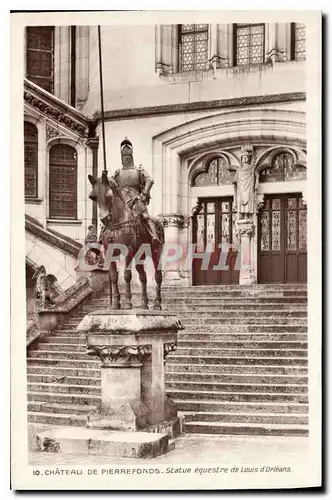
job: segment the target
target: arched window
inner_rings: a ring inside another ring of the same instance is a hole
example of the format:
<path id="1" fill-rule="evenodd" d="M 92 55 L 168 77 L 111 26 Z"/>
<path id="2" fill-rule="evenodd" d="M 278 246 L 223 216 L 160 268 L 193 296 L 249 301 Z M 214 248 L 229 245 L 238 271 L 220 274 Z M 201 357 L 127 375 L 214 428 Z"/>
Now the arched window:
<path id="1" fill-rule="evenodd" d="M 51 93 L 53 93 L 54 85 L 54 73 L 53 69 L 54 65 L 54 26 L 36 26 L 34 27 L 28 27 L 26 32 L 27 40 L 26 46 L 27 50 L 26 57 L 26 72 L 27 78 L 46 90 Z"/>
<path id="2" fill-rule="evenodd" d="M 295 164 L 293 155 L 288 152 L 282 152 L 275 156 L 270 167 L 267 168 L 260 173 L 260 182 L 280 182 L 298 180 L 304 180 L 306 177 L 306 170 L 304 166 Z"/>
<path id="3" fill-rule="evenodd" d="M 50 187 L 49 191 L 50 195 L 50 218 L 57 219 L 77 219 L 77 152 L 73 147 L 65 144 L 59 144 L 51 147 L 50 152 L 50 164 L 49 169 Z"/>
<path id="4" fill-rule="evenodd" d="M 194 178 L 193 186 L 207 186 L 220 185 L 231 184 L 233 180 L 234 174 L 227 167 L 226 159 L 222 157 L 218 157 L 211 160 L 208 165 L 207 171 L 199 174 Z"/>
<path id="5" fill-rule="evenodd" d="M 184 24 L 179 26 L 179 69 L 181 72 L 198 70 L 206 70 L 208 62 L 208 24 Z"/>
<path id="6" fill-rule="evenodd" d="M 37 128 L 34 124 L 24 121 L 24 165 L 25 187 L 25 198 L 38 198 L 38 132 Z"/>

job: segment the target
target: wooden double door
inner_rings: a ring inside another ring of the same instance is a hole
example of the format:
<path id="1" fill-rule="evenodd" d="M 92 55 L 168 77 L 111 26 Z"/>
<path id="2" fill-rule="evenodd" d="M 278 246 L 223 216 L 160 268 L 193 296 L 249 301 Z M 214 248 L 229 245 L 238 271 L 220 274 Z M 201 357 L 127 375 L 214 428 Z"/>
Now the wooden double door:
<path id="1" fill-rule="evenodd" d="M 208 265 L 204 266 L 204 260 L 196 257 L 193 261 L 193 284 L 198 285 L 209 284 L 213 285 L 239 283 L 239 271 L 236 269 L 237 265 L 237 251 L 235 247 L 236 240 L 235 235 L 235 214 L 233 211 L 233 201 L 232 197 L 226 197 L 224 198 L 206 198 L 199 200 L 199 209 L 193 219 L 193 236 L 192 240 L 195 245 L 196 253 L 206 256 L 205 264 L 208 260 Z"/>
<path id="2" fill-rule="evenodd" d="M 258 283 L 299 283 L 307 281 L 307 213 L 306 206 L 303 201 L 300 194 L 285 194 L 281 195 L 271 195 L 265 196 L 264 205 L 259 214 L 258 221 Z"/>

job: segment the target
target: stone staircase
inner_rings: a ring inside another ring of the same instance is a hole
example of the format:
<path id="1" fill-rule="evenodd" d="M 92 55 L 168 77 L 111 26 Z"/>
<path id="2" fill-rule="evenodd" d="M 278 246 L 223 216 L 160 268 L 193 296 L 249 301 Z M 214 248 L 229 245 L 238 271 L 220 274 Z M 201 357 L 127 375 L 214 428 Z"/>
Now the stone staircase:
<path id="1" fill-rule="evenodd" d="M 259 435 L 307 435 L 308 429 L 307 291 L 305 285 L 257 285 L 248 287 L 232 286 L 208 286 L 184 288 L 165 287 L 163 291 L 165 309 L 177 313 L 186 328 L 179 333 L 178 349 L 168 356 L 166 366 L 166 381 L 167 393 L 176 403 L 180 412 L 186 415 L 184 429 L 188 433 Z M 30 422 L 49 423 L 65 425 L 85 425 L 86 414 L 98 404 L 101 394 L 99 361 L 86 355 L 85 336 L 76 333 L 75 328 L 81 318 L 90 311 L 108 306 L 107 293 L 83 306 L 65 321 L 52 335 L 28 350 L 28 413 Z"/>

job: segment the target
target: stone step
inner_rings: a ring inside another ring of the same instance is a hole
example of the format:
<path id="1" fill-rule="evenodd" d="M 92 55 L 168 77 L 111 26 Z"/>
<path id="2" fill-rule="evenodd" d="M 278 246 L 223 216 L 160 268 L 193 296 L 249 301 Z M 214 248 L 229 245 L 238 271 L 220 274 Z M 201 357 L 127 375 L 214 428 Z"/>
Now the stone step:
<path id="1" fill-rule="evenodd" d="M 59 393 L 73 394 L 78 395 L 78 394 L 97 395 L 101 395 L 101 385 L 97 386 L 91 385 L 73 385 L 65 383 L 47 383 L 43 382 L 35 383 L 29 383 L 28 381 L 27 387 L 29 392 L 36 392 Z"/>
<path id="2" fill-rule="evenodd" d="M 79 335 L 74 335 L 76 334 L 71 335 L 68 331 L 68 335 L 58 335 L 54 336 L 52 335 L 48 337 L 43 338 L 42 342 L 39 342 L 38 347 L 42 344 L 75 344 L 75 350 L 77 346 L 86 346 L 86 335 L 81 334 Z"/>
<path id="3" fill-rule="evenodd" d="M 85 415 L 97 409 L 97 405 L 77 404 L 53 403 L 39 401 L 28 401 L 28 411 L 35 412 L 43 412 L 49 414 L 58 414 L 81 415 Z"/>
<path id="4" fill-rule="evenodd" d="M 204 325 L 195 323 L 190 325 L 186 324 L 185 332 L 190 333 L 203 333 L 216 334 L 216 335 L 225 333 L 229 334 L 250 333 L 307 333 L 307 326 L 295 324 L 280 325 L 276 324 L 272 325 L 256 324 L 239 324 L 238 322 L 231 324 Z"/>
<path id="5" fill-rule="evenodd" d="M 27 369 L 28 376 L 31 375 L 41 375 L 52 376 L 56 378 L 59 378 L 63 376 L 70 377 L 75 377 L 79 378 L 83 377 L 87 379 L 93 379 L 97 378 L 100 379 L 101 373 L 100 369 L 82 368 L 69 367 L 57 366 L 52 366 L 41 364 L 34 365 L 28 364 Z"/>
<path id="6" fill-rule="evenodd" d="M 308 425 L 309 419 L 307 414 L 295 414 L 287 415 L 289 414 L 261 413 L 240 413 L 202 412 L 196 412 L 185 415 L 185 423 L 197 422 L 220 423 L 224 422 L 231 423 L 256 423 L 279 424 L 295 424 Z"/>
<path id="7" fill-rule="evenodd" d="M 264 413 L 277 415 L 282 414 L 308 414 L 308 405 L 304 404 L 276 402 L 237 402 L 230 401 L 224 402 L 208 400 L 192 399 L 188 399 L 186 400 L 177 398 L 173 398 L 174 403 L 176 404 L 179 411 L 195 412 L 199 411 L 204 412 L 239 413 L 254 414 L 260 414 Z"/>
<path id="8" fill-rule="evenodd" d="M 86 426 L 86 416 L 80 415 L 59 414 L 42 412 L 36 412 L 28 411 L 28 422 L 32 423 L 47 424 L 53 425 L 76 426 Z"/>
<path id="9" fill-rule="evenodd" d="M 196 356 L 198 355 L 204 357 L 223 357 L 227 356 L 239 358 L 247 358 L 260 357 L 271 358 L 278 357 L 285 358 L 289 357 L 294 358 L 298 357 L 303 358 L 307 358 L 308 354 L 306 349 L 249 349 L 244 347 L 236 348 L 218 349 L 217 347 L 213 348 L 206 347 L 186 348 L 182 348 L 180 344 L 177 348 L 175 353 L 169 356 Z"/>
<path id="10" fill-rule="evenodd" d="M 299 376 L 308 376 L 308 368 L 303 366 L 298 367 L 277 365 L 272 366 L 264 365 L 255 365 L 241 364 L 241 360 L 237 365 L 212 363 L 214 364 L 194 363 L 188 363 L 178 362 L 176 360 L 169 360 L 167 357 L 166 368 L 166 375 L 180 372 L 187 373 L 191 375 L 200 374 L 232 374 L 249 375 L 253 374 L 270 375 Z"/>
<path id="11" fill-rule="evenodd" d="M 47 374 L 27 374 L 28 383 L 35 384 L 45 383 L 50 384 L 67 384 L 75 386 L 77 385 L 88 386 L 101 386 L 101 377 L 96 377 L 92 378 L 83 376 L 69 376 L 63 373 L 61 375 L 59 374 L 56 375 L 47 373 Z"/>
<path id="12" fill-rule="evenodd" d="M 189 340 L 180 338 L 178 341 L 178 350 L 184 348 L 192 348 L 201 349 L 204 344 L 204 348 L 209 349 L 224 349 L 228 348 L 237 349 L 277 349 L 275 350 L 284 349 L 307 349 L 307 342 L 303 342 L 289 341 L 285 342 L 279 341 L 268 342 L 260 341 L 226 341 L 214 340 L 204 341 L 203 345 L 201 340 Z"/>
<path id="13" fill-rule="evenodd" d="M 76 361 L 83 360 L 89 360 L 90 356 L 83 352 L 59 350 L 58 351 L 46 350 L 37 349 L 39 350 L 31 350 L 29 355 L 33 358 L 48 358 L 53 359 L 51 358 L 57 359 L 62 358 L 60 359 L 78 360 Z"/>
<path id="14" fill-rule="evenodd" d="M 206 343 L 211 341 L 222 342 L 242 342 L 246 343 L 257 342 L 294 342 L 292 341 L 301 342 L 307 342 L 307 335 L 298 333 L 285 333 L 281 334 L 277 333 L 271 333 L 265 334 L 261 333 L 253 334 L 249 333 L 239 334 L 226 334 L 196 333 L 189 333 L 185 330 L 179 333 L 179 342 L 197 342 Z"/>
<path id="15" fill-rule="evenodd" d="M 273 436 L 308 436 L 308 428 L 299 424 L 272 424 L 252 423 L 248 424 L 238 423 L 225 423 L 227 422 L 220 423 L 214 422 L 214 423 L 195 421 L 197 422 L 192 422 L 184 423 L 184 433 L 191 433 L 227 435 L 242 435 Z"/>
<path id="16" fill-rule="evenodd" d="M 57 366 L 62 368 L 66 368 L 68 367 L 77 369 L 82 368 L 80 369 L 93 368 L 100 368 L 100 362 L 96 359 L 95 361 L 91 355 L 91 360 L 86 356 L 87 359 L 80 360 L 67 358 L 56 358 L 38 357 L 34 357 L 32 356 L 27 358 L 27 362 L 28 366 L 35 366 L 37 365 L 45 367 L 46 366 Z"/>
<path id="17" fill-rule="evenodd" d="M 210 365 L 263 365 L 272 366 L 285 365 L 308 366 L 308 360 L 304 358 L 298 357 L 293 358 L 289 357 L 284 358 L 278 357 L 251 357 L 253 358 L 245 357 L 230 357 L 229 353 L 225 356 L 227 357 L 213 356 L 191 355 L 191 356 L 176 353 L 174 354 L 169 354 L 167 360 L 168 366 L 172 363 L 189 365 L 193 364 Z"/>
<path id="18" fill-rule="evenodd" d="M 88 394 L 70 394 L 58 392 L 53 392 L 55 393 L 40 391 L 42 392 L 32 391 L 28 391 L 27 396 L 28 401 L 33 401 L 48 402 L 57 403 L 76 404 L 94 406 L 100 404 L 101 400 L 100 396 Z"/>
<path id="19" fill-rule="evenodd" d="M 246 326 L 251 325 L 258 325 L 262 326 L 275 325 L 284 326 L 288 327 L 288 325 L 297 326 L 307 326 L 307 319 L 305 318 L 288 317 L 280 316 L 262 317 L 258 311 L 257 316 L 246 316 L 233 318 L 233 322 L 231 318 L 221 317 L 216 318 L 212 317 L 201 317 L 190 318 L 181 316 L 181 320 L 185 327 L 198 326 L 208 325 L 235 326 L 242 325 Z M 72 324 L 76 326 L 76 323 Z"/>
<path id="20" fill-rule="evenodd" d="M 214 298 L 206 299 L 202 298 L 192 299 L 175 298 L 164 303 L 166 305 L 173 310 L 186 310 L 186 308 L 192 308 L 197 311 L 209 309 L 210 310 L 217 310 L 221 308 L 225 310 L 234 309 L 246 311 L 247 309 L 259 307 L 260 310 L 270 309 L 285 310 L 306 310 L 307 306 L 306 299 L 298 299 L 295 301 L 290 302 L 289 298 L 269 300 L 270 299 L 244 299 L 240 298 L 232 299 L 218 299 Z M 83 313 L 87 314 L 100 308 L 100 304 L 94 304 L 92 305 L 85 306 L 81 309 Z"/>
<path id="21" fill-rule="evenodd" d="M 188 311 L 181 310 L 181 320 L 192 318 L 201 318 L 202 320 L 211 319 L 223 319 L 230 318 L 235 320 L 252 318 L 264 316 L 264 318 L 280 318 L 284 319 L 295 318 L 306 318 L 307 314 L 306 310 L 301 311 L 295 310 L 266 310 L 262 311 L 261 308 L 242 310 L 225 310 L 222 308 L 220 308 L 215 311 L 210 310 L 210 307 L 207 311 L 203 310 L 199 311 L 194 310 Z"/>
<path id="22" fill-rule="evenodd" d="M 190 373 L 181 371 L 177 371 L 175 372 L 166 372 L 165 378 L 166 380 L 166 384 L 169 388 L 172 382 L 181 382 L 186 384 L 192 382 L 207 383 L 215 382 L 220 383 L 235 384 L 239 383 L 244 384 L 262 384 L 301 385 L 299 384 L 308 385 L 308 377 L 302 377 L 291 375 L 277 375 L 255 374 L 248 375 L 247 373 L 241 374 L 228 374 L 217 372 Z"/>
<path id="23" fill-rule="evenodd" d="M 287 402 L 303 404 L 308 404 L 308 396 L 302 393 L 298 394 L 263 393 L 255 393 L 239 392 L 235 393 L 207 390 L 197 390 L 167 389 L 167 395 L 176 402 L 192 400 L 208 402 L 210 401 L 227 402 Z M 180 405 L 177 409 L 181 409 Z"/>
<path id="24" fill-rule="evenodd" d="M 39 342 L 38 346 L 38 350 L 39 352 L 46 351 L 67 352 L 76 353 L 81 353 L 86 354 L 87 349 L 86 344 L 81 344 L 69 343 L 71 344 L 63 343 L 57 343 L 49 341 L 50 342 Z"/>
<path id="25" fill-rule="evenodd" d="M 191 390 L 195 392 L 200 391 L 204 392 L 209 391 L 221 392 L 242 393 L 251 393 L 264 394 L 268 393 L 281 394 L 308 394 L 308 385 L 288 384 L 273 384 L 275 385 L 260 383 L 262 384 L 234 383 L 226 383 L 206 380 L 204 381 L 167 381 L 167 391 L 175 392 L 179 390 L 182 391 L 187 391 Z"/>

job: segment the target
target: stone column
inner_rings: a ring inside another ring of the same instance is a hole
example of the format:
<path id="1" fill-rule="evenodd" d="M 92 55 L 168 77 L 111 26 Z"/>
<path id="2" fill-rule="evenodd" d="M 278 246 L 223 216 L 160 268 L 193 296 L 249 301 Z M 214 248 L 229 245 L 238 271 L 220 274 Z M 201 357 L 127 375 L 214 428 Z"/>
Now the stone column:
<path id="1" fill-rule="evenodd" d="M 182 250 L 182 254 L 177 259 L 172 262 L 167 263 L 167 266 L 165 270 L 165 280 L 178 280 L 182 277 L 180 276 L 181 264 L 181 258 L 184 249 L 180 249 L 180 239 L 179 237 L 180 229 L 182 229 L 184 224 L 185 218 L 182 214 L 172 213 L 170 214 L 165 214 L 159 215 L 162 219 L 165 231 L 165 244 L 178 246 L 179 251 Z M 165 248 L 165 253 L 167 250 L 167 245 Z M 168 251 L 171 252 L 170 248 Z"/>
<path id="2" fill-rule="evenodd" d="M 96 138 L 89 138 L 86 143 L 89 148 L 91 148 L 92 152 L 92 173 L 96 178 L 98 175 L 98 153 L 99 139 L 98 137 Z M 92 223 L 97 229 L 98 225 L 98 221 L 97 210 L 98 210 L 96 201 L 93 202 L 92 217 Z"/>
<path id="3" fill-rule="evenodd" d="M 253 259 L 252 242 L 254 231 L 254 226 L 253 222 L 251 218 L 240 218 L 242 219 L 237 219 L 236 224 L 239 237 L 240 245 L 240 270 L 239 285 L 249 285 L 254 284 L 255 281 L 253 265 Z"/>

